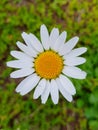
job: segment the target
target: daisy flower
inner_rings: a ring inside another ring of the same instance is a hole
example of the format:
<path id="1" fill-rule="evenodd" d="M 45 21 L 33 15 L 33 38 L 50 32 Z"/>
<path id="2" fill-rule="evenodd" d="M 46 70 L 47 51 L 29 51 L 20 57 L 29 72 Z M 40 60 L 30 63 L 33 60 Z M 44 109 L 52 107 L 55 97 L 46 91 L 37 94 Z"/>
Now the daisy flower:
<path id="1" fill-rule="evenodd" d="M 88 48 L 82 47 L 74 49 L 73 49 L 77 43 L 79 39 L 77 36 L 73 37 L 73 38 L 66 42 L 67 33 L 65 31 L 60 34 L 59 35 L 59 31 L 57 28 L 53 28 L 49 35 L 49 33 L 46 26 L 45 25 L 41 25 L 40 30 L 40 35 L 41 41 L 39 41 L 35 35 L 31 33 L 28 34 L 24 32 L 23 31 L 22 36 L 23 40 L 24 38 L 25 44 L 22 43 L 18 41 L 16 44 L 21 51 L 11 51 L 11 55 L 17 59 L 12 61 L 7 62 L 8 67 L 16 68 L 19 69 L 15 71 L 10 74 L 11 79 L 12 78 L 17 78 L 26 77 L 23 81 L 22 80 L 18 86 L 17 85 L 16 91 L 22 95 L 29 93 L 32 89 L 36 88 L 35 89 L 33 97 L 35 99 L 39 98 L 41 95 L 41 101 L 44 105 L 45 104 L 50 94 L 52 100 L 54 104 L 57 104 L 59 99 L 59 92 L 63 95 L 66 100 L 70 102 L 73 100 L 73 96 L 76 92 L 75 88 L 73 84 L 69 79 L 68 77 L 74 78 L 77 79 L 85 79 L 86 77 L 86 72 L 82 71 L 81 69 L 76 66 L 82 64 L 87 61 L 86 60 L 85 58 L 80 57 L 80 55 L 86 52 Z"/>

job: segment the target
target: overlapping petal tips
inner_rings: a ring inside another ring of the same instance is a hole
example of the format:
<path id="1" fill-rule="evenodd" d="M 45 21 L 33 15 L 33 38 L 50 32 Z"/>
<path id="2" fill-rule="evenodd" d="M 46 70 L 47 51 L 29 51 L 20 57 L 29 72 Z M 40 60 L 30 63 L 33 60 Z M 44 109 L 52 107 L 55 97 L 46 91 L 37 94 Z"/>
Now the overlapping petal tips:
<path id="1" fill-rule="evenodd" d="M 37 51 L 40 52 L 44 51 L 43 50 L 43 48 L 40 42 L 35 35 L 31 33 L 29 34 L 28 34 L 24 32 L 23 31 L 22 36 L 23 38 L 28 47 L 32 48 Z"/>
<path id="2" fill-rule="evenodd" d="M 73 50 L 66 55 L 65 53 L 64 57 L 63 55 L 64 59 L 70 58 L 73 58 L 81 55 L 87 51 L 87 48 L 85 47 L 82 47 L 74 49 Z"/>
<path id="3" fill-rule="evenodd" d="M 62 46 L 58 49 L 60 50 L 58 50 L 60 55 L 64 55 L 68 53 L 74 48 L 77 43 L 79 39 L 76 35 L 75 37 L 74 37 L 68 41 Z"/>
<path id="4" fill-rule="evenodd" d="M 39 40 L 37 38 L 34 34 L 30 33 L 29 36 L 30 41 L 32 46 L 35 50 L 39 52 L 43 52 L 43 47 Z"/>
<path id="5" fill-rule="evenodd" d="M 43 94 L 43 93 L 46 88 L 46 82 L 48 82 L 44 79 L 42 79 L 39 83 L 37 87 L 35 89 L 34 93 L 33 98 L 36 99 Z"/>
<path id="6" fill-rule="evenodd" d="M 60 81 L 65 90 L 72 95 L 74 95 L 76 92 L 75 88 L 71 81 L 65 76 L 61 74 L 59 78 Z"/>
<path id="7" fill-rule="evenodd" d="M 33 59 L 33 58 L 26 54 L 20 51 L 11 51 L 11 53 L 10 54 L 14 57 L 21 60 L 25 59 L 26 60 L 32 61 Z"/>
<path id="8" fill-rule="evenodd" d="M 20 92 L 21 95 L 24 95 L 30 92 L 38 83 L 40 79 L 40 77 L 35 74 L 33 74 L 31 75 L 26 78 L 17 86 L 16 91 L 16 92 Z"/>
<path id="9" fill-rule="evenodd" d="M 23 39 L 28 47 L 32 47 L 29 37 L 30 36 L 26 33 L 24 31 L 21 35 Z"/>
<path id="10" fill-rule="evenodd" d="M 50 87 L 50 83 L 49 79 L 46 83 L 46 86 L 44 91 L 41 96 L 41 100 L 42 104 L 45 104 L 49 96 L 50 90 L 51 85 Z"/>
<path id="11" fill-rule="evenodd" d="M 65 31 L 60 34 L 60 35 L 52 45 L 52 47 L 51 47 L 53 50 L 58 51 L 59 48 L 64 45 L 64 41 L 65 43 L 67 33 Z"/>
<path id="12" fill-rule="evenodd" d="M 67 101 L 71 102 L 73 99 L 71 94 L 67 91 L 66 92 L 65 86 L 64 88 L 60 81 L 58 77 L 56 80 L 56 81 L 58 88 L 60 92 L 64 97 Z"/>
<path id="13" fill-rule="evenodd" d="M 28 55 L 32 57 L 36 57 L 38 53 L 37 51 L 30 47 L 25 45 L 22 43 L 18 41 L 19 42 L 16 42 L 17 45 L 19 49 Z"/>

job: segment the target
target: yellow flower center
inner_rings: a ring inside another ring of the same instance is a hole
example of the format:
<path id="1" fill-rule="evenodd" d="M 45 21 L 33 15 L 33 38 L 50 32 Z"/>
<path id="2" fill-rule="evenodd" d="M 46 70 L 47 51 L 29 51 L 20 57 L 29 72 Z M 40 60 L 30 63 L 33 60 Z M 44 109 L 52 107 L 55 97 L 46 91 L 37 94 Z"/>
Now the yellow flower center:
<path id="1" fill-rule="evenodd" d="M 58 56 L 60 55 L 55 52 L 50 50 L 48 51 L 46 51 L 39 54 L 35 60 L 34 64 L 35 70 L 38 75 L 43 78 L 49 79 L 53 79 L 57 78 L 62 71 L 63 67 L 63 60 L 61 56 Z"/>

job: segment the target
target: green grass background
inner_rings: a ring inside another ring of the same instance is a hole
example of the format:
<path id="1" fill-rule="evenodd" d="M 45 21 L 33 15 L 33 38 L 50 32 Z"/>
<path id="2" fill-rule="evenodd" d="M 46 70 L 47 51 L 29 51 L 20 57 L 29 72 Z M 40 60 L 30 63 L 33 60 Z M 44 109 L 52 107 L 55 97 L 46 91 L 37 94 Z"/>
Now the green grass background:
<path id="1" fill-rule="evenodd" d="M 0 130 L 98 130 L 98 1 L 96 0 L 45 0 L 47 1 L 41 0 L 0 0 Z M 88 52 L 83 55 L 87 60 L 86 64 L 79 66 L 88 73 L 86 80 L 71 80 L 74 82 L 77 92 L 72 103 L 68 103 L 60 94 L 60 99 L 58 105 L 53 105 L 50 97 L 45 105 L 41 104 L 40 98 L 37 100 L 33 100 L 32 95 L 33 95 L 33 91 L 23 97 L 16 93 L 15 94 L 15 89 L 18 84 L 22 79 L 10 79 L 9 74 L 14 70 L 6 67 L 6 61 L 14 59 L 10 55 L 10 50 L 18 49 L 16 46 L 16 41 L 20 40 L 22 42 L 21 34 L 23 31 L 28 32 L 32 32 L 39 38 L 39 29 L 41 24 L 45 23 L 48 28 L 50 32 L 53 27 L 58 27 L 60 30 L 60 32 L 66 30 L 68 34 L 67 40 L 76 35 L 80 37 L 80 39 L 76 47 L 80 47 L 84 46 L 88 48 Z"/>

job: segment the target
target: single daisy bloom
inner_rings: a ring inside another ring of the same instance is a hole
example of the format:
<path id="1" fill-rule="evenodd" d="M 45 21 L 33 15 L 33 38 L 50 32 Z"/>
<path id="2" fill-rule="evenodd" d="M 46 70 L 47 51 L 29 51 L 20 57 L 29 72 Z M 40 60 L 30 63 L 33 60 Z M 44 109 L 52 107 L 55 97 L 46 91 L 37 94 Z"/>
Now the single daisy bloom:
<path id="1" fill-rule="evenodd" d="M 26 77 L 23 81 L 22 80 L 18 86 L 17 85 L 16 91 L 22 95 L 24 95 L 28 93 L 33 89 L 35 88 L 33 98 L 36 99 L 40 97 L 41 95 L 41 101 L 44 105 L 45 104 L 50 94 L 52 100 L 54 104 L 57 104 L 59 99 L 59 92 L 63 95 L 66 100 L 70 102 L 73 100 L 73 96 L 76 92 L 75 88 L 73 84 L 69 79 L 68 77 L 74 78 L 77 79 L 85 79 L 86 77 L 86 72 L 83 71 L 79 68 L 76 66 L 86 62 L 85 58 L 80 57 L 80 55 L 86 52 L 88 48 L 82 47 L 74 49 L 73 49 L 77 43 L 79 39 L 77 36 L 73 37 L 73 38 L 66 42 L 67 33 L 65 31 L 60 34 L 59 35 L 59 31 L 57 28 L 53 28 L 49 35 L 49 33 L 46 26 L 45 25 L 41 25 L 40 30 L 40 35 L 41 41 L 39 41 L 35 35 L 31 33 L 28 34 L 24 32 L 23 31 L 22 36 L 23 40 L 24 38 L 25 44 L 22 43 L 18 41 L 16 44 L 21 51 L 11 51 L 11 55 L 17 59 L 12 61 L 7 62 L 8 67 L 16 68 L 19 69 L 15 71 L 10 74 L 11 79 L 12 78 L 17 78 Z"/>

